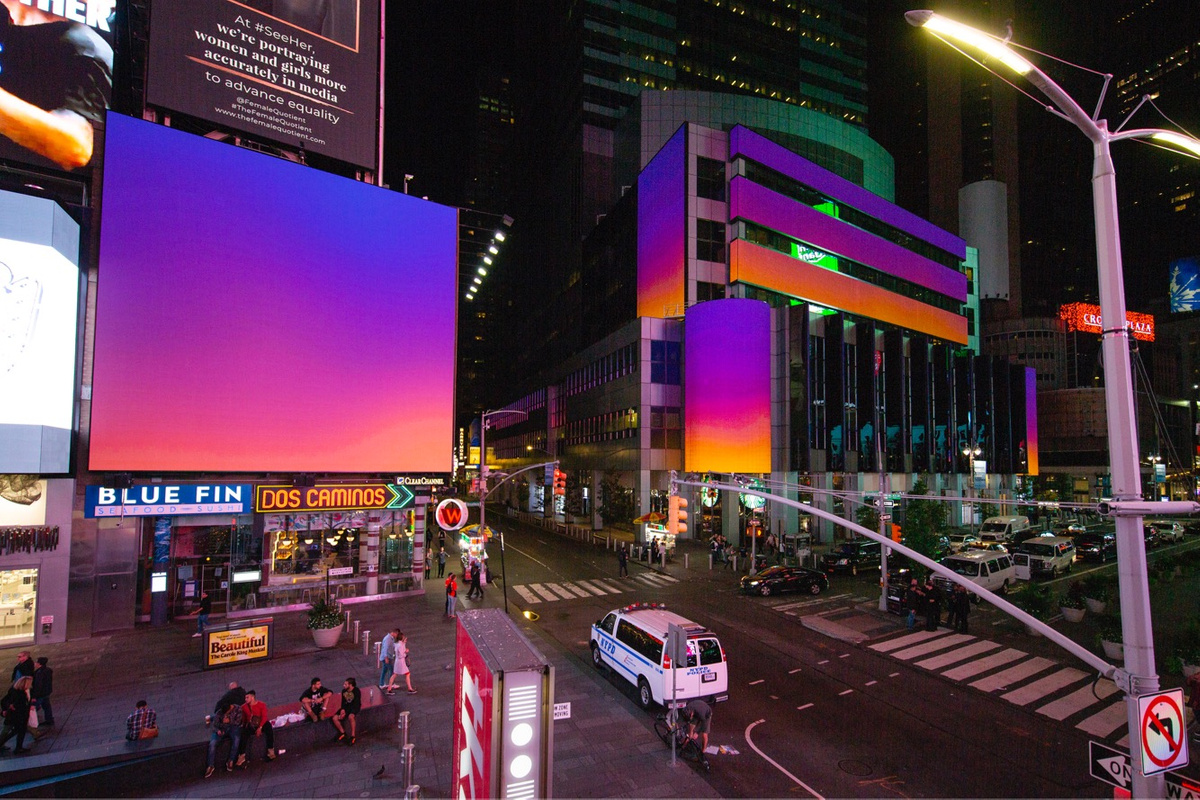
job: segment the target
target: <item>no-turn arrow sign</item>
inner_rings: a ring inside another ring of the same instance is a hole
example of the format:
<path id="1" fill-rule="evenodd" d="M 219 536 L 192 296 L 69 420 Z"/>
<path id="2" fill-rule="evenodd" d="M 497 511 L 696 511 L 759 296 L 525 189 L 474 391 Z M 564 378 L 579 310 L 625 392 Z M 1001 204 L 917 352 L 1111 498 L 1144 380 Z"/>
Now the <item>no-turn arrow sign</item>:
<path id="1" fill-rule="evenodd" d="M 1138 697 L 1138 712 L 1141 750 L 1142 772 L 1146 775 L 1152 775 L 1188 764 L 1187 734 L 1184 713 L 1184 704 L 1182 688 Z"/>

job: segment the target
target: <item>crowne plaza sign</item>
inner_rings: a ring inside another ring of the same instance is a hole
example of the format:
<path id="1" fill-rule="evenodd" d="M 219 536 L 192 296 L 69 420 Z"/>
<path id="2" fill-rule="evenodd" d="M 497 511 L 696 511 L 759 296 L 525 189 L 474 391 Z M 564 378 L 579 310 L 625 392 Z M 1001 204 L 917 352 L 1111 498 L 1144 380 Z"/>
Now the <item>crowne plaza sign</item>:
<path id="1" fill-rule="evenodd" d="M 1068 331 L 1074 331 L 1100 334 L 1104 331 L 1100 306 L 1083 303 L 1071 303 L 1060 307 L 1059 318 L 1065 322 Z M 1144 341 L 1155 341 L 1155 323 L 1153 315 L 1126 311 L 1126 324 L 1134 338 Z"/>

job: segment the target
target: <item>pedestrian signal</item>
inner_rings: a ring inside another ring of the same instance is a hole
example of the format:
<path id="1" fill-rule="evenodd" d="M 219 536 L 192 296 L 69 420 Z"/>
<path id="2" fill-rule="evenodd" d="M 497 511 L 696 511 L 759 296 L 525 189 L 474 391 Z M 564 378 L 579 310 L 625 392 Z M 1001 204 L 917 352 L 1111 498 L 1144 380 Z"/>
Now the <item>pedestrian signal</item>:
<path id="1" fill-rule="evenodd" d="M 675 536 L 688 533 L 688 513 L 687 511 L 688 501 L 681 497 L 673 495 L 669 497 L 668 516 L 668 523 L 667 527 L 670 535 Z"/>

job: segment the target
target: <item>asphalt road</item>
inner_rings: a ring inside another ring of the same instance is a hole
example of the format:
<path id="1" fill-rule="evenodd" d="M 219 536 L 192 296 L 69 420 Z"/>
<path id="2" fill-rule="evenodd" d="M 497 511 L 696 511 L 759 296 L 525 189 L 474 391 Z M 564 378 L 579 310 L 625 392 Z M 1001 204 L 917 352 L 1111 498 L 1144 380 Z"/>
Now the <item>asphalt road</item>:
<path id="1" fill-rule="evenodd" d="M 669 581 L 631 563 L 632 578 L 616 581 L 616 558 L 611 552 L 510 523 L 506 525 L 505 567 L 508 577 L 510 606 L 539 614 L 537 625 L 568 654 L 590 670 L 589 626 L 611 609 L 634 601 L 661 601 L 685 616 L 709 626 L 719 635 L 730 662 L 730 700 L 717 706 L 710 744 L 731 746 L 739 755 L 715 756 L 707 780 L 720 795 L 732 797 L 1094 797 L 1108 794 L 1107 788 L 1088 775 L 1087 736 L 1072 727 L 861 647 L 842 643 L 804 628 L 797 617 L 778 613 L 764 598 L 739 596 L 728 573 L 691 570 L 683 580 Z M 611 672 L 606 683 L 614 703 L 635 704 L 635 689 Z M 627 591 L 579 598 L 568 591 L 573 586 L 597 586 L 596 578 Z M 871 580 L 836 578 L 829 594 L 871 590 Z M 631 744 L 654 740 L 652 712 L 645 714 L 643 730 L 631 731 Z M 499 566 L 494 546 L 490 551 L 493 570 Z"/>

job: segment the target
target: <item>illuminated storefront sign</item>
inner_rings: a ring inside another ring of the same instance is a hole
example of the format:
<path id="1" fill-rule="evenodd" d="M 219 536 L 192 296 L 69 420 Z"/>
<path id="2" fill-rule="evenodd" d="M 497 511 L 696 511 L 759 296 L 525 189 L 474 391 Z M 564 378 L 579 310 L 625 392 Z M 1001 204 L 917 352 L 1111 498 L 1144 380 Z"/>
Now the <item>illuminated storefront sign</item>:
<path id="1" fill-rule="evenodd" d="M 256 485 L 254 510 L 258 512 L 285 511 L 318 511 L 390 509 L 402 509 L 411 504 L 414 498 L 413 493 L 403 485 L 387 484 L 338 484 L 307 487 L 298 487 L 287 485 Z"/>
<path id="2" fill-rule="evenodd" d="M 267 622 L 229 630 L 214 630 L 206 632 L 205 669 L 239 663 L 268 659 L 271 655 L 272 624 Z"/>
<path id="3" fill-rule="evenodd" d="M 1075 331 L 1099 334 L 1103 331 L 1101 308 L 1096 305 L 1081 303 L 1061 305 L 1058 317 L 1066 323 L 1068 331 Z M 1147 314 L 1127 311 L 1126 320 L 1134 338 L 1145 341 L 1154 341 L 1155 335 L 1154 316 Z"/>
<path id="4" fill-rule="evenodd" d="M 246 513 L 249 509 L 252 487 L 248 484 L 150 484 L 121 489 L 98 486 L 86 486 L 84 517 L 152 516 L 156 515 Z"/>

